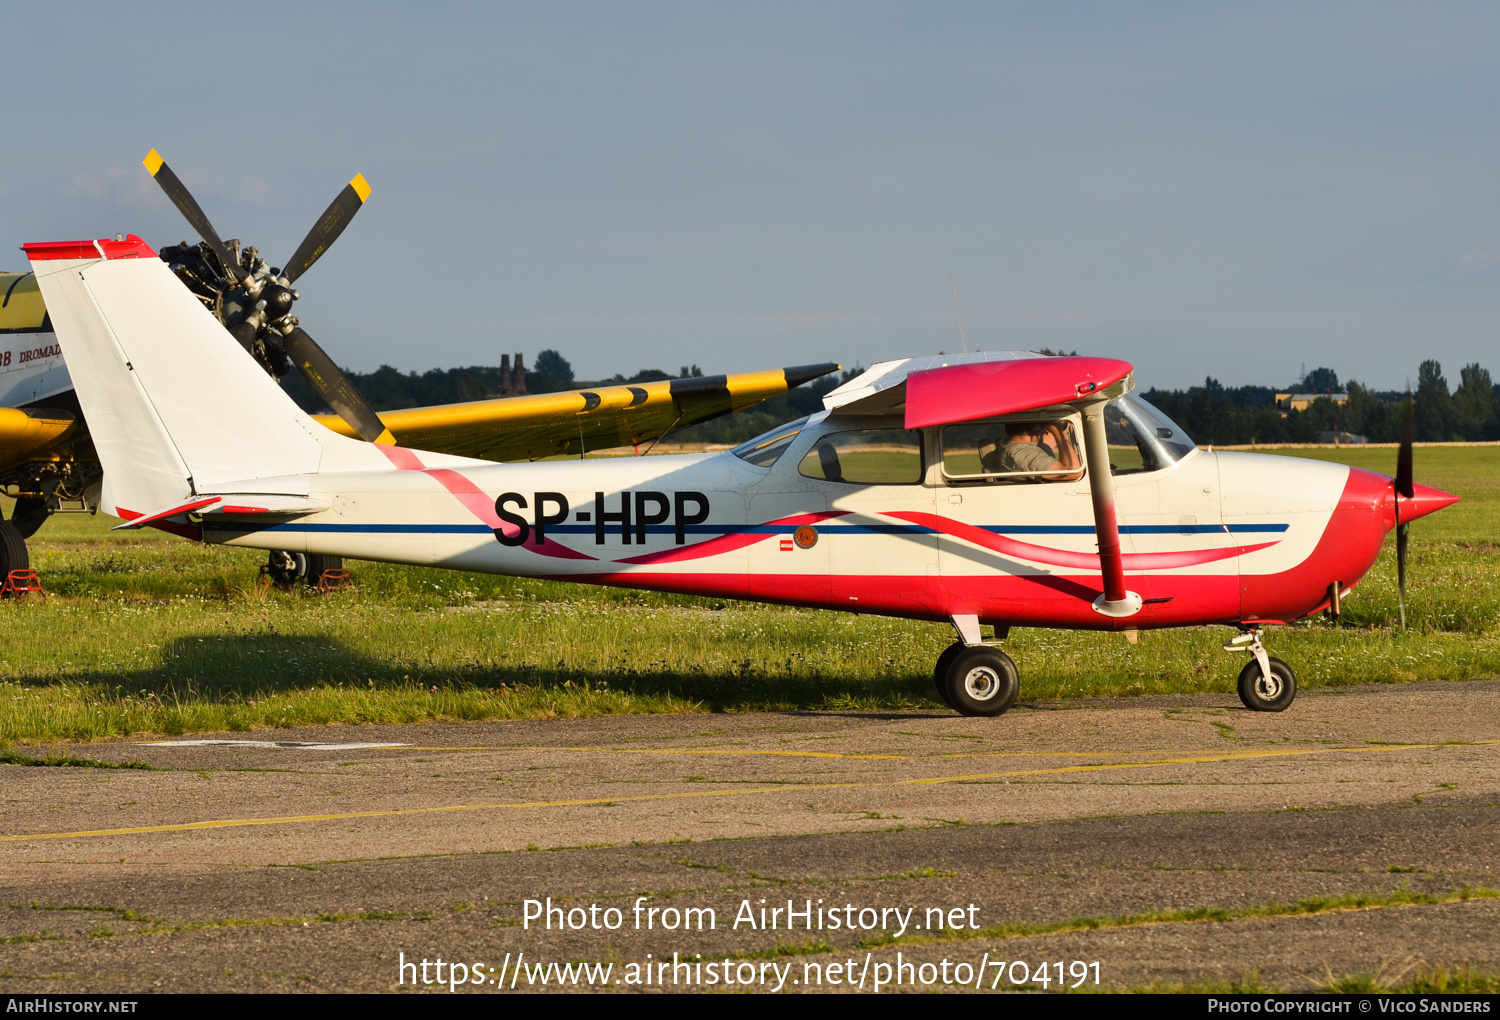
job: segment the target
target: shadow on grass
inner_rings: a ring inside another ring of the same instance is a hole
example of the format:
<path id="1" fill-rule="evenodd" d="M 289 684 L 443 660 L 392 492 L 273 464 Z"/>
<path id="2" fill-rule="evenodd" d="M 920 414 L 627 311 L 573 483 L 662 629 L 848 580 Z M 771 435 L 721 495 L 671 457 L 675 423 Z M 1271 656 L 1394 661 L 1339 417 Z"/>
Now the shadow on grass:
<path id="1" fill-rule="evenodd" d="M 877 679 L 855 679 L 804 666 L 793 672 L 760 672 L 743 663 L 718 671 L 620 663 L 596 669 L 530 664 L 392 662 L 365 656 L 325 637 L 255 635 L 175 639 L 162 648 L 162 664 L 146 669 L 92 672 L 82 676 L 20 675 L 14 681 L 29 694 L 0 707 L 0 739 L 24 739 L 63 736 L 87 738 L 145 732 L 178 732 L 322 723 L 386 723 L 446 719 L 463 720 L 592 716 L 629 713 L 766 711 L 918 713 L 940 707 L 928 675 L 899 672 Z"/>

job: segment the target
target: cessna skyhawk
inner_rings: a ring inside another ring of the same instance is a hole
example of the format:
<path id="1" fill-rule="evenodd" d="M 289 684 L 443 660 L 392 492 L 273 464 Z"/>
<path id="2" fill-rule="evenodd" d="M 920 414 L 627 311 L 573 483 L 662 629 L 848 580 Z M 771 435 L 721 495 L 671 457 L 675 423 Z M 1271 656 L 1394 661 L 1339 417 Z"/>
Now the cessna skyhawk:
<path id="1" fill-rule="evenodd" d="M 826 410 L 721 454 L 502 465 L 341 437 L 303 414 L 144 245 L 100 241 L 26 245 L 107 474 L 102 508 L 134 527 L 175 522 L 211 542 L 838 609 L 952 623 L 958 638 L 934 667 L 939 693 L 960 714 L 999 715 L 1018 697 L 1015 663 L 981 634 L 986 624 L 1002 639 L 1014 625 L 1120 631 L 1208 624 L 1235 625 L 1251 658 L 1239 675 L 1239 697 L 1253 710 L 1283 711 L 1296 695 L 1296 675 L 1263 648 L 1262 627 L 1337 606 L 1373 564 L 1389 531 L 1457 500 L 1411 481 L 1408 445 L 1397 478 L 1319 461 L 1199 450 L 1167 417 L 1133 394 L 1133 369 L 1121 360 L 1005 352 L 914 358 L 880 364 L 825 396 Z"/>

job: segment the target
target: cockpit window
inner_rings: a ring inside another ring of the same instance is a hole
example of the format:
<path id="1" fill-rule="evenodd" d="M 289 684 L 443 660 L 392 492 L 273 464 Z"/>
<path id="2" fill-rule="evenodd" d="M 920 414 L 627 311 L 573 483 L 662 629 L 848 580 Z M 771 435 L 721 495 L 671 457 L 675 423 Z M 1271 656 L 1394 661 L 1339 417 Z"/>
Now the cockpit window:
<path id="1" fill-rule="evenodd" d="M 1183 430 L 1152 405 L 1134 394 L 1127 394 L 1105 405 L 1106 432 L 1112 468 L 1115 474 L 1159 471 L 1196 450 L 1196 445 Z"/>
<path id="2" fill-rule="evenodd" d="M 814 448 L 805 455 L 799 465 L 799 473 L 809 478 L 849 484 L 918 484 L 923 478 L 922 435 L 920 431 L 888 428 L 825 433 L 817 436 Z"/>
<path id="3" fill-rule="evenodd" d="M 1076 415 L 1064 418 L 1030 417 L 945 426 L 941 433 L 943 475 L 951 482 L 1026 483 L 1077 481 L 1085 476 Z"/>
<path id="4" fill-rule="evenodd" d="M 778 427 L 734 448 L 731 452 L 736 456 L 757 467 L 770 468 L 786 450 L 807 422 L 807 416 L 797 420 Z"/>

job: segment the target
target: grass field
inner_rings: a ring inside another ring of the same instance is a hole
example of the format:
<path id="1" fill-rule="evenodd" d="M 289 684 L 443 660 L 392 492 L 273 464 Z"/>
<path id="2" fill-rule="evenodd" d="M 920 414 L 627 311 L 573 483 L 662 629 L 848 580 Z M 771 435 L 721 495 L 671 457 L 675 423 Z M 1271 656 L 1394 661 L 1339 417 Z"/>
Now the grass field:
<path id="1" fill-rule="evenodd" d="M 57 516 L 30 544 L 48 597 L 0 605 L 0 744 L 330 722 L 390 722 L 643 712 L 937 708 L 929 672 L 937 655 L 952 639 L 949 627 L 933 624 L 367 563 L 353 564 L 357 588 L 328 595 L 282 594 L 255 583 L 263 553 L 196 545 L 155 532 L 111 533 L 109 517 Z M 1462 496 L 1465 502 L 1414 524 L 1406 633 L 1396 628 L 1393 544 L 1349 601 L 1338 627 L 1320 618 L 1271 632 L 1271 651 L 1294 665 L 1304 686 L 1500 676 L 1500 447 L 1417 449 L 1417 479 Z M 1017 629 L 1005 646 L 1021 666 L 1023 699 L 1231 690 L 1242 660 L 1219 650 L 1232 631 L 1206 628 L 1146 633 L 1132 646 L 1120 636 Z M 1395 450 L 1283 450 L 1391 472 Z"/>

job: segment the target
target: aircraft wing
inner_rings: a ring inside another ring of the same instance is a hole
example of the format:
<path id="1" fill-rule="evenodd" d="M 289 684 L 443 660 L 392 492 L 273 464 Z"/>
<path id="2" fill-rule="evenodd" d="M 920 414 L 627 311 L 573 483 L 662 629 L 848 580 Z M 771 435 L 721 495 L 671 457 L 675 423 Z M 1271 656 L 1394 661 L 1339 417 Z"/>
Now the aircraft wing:
<path id="1" fill-rule="evenodd" d="M 77 425 L 74 414 L 61 410 L 29 410 L 14 408 L 0 408 L 0 468 L 7 468 L 63 441 L 71 435 Z"/>
<path id="2" fill-rule="evenodd" d="M 1119 395 L 1110 388 L 1126 382 L 1120 393 L 1131 388 L 1132 365 L 1114 358 L 1066 356 L 959 364 L 931 368 L 910 373 L 906 380 L 905 424 L 909 428 L 919 428 L 978 418 L 1004 415 L 1108 395 Z"/>
<path id="3" fill-rule="evenodd" d="M 380 412 L 378 416 L 403 447 L 499 461 L 530 460 L 650 442 L 668 432 L 748 407 L 839 369 L 830 363 L 754 372 L 627 384 Z M 326 414 L 315 418 L 332 431 L 354 438 L 355 432 L 342 418 Z"/>

